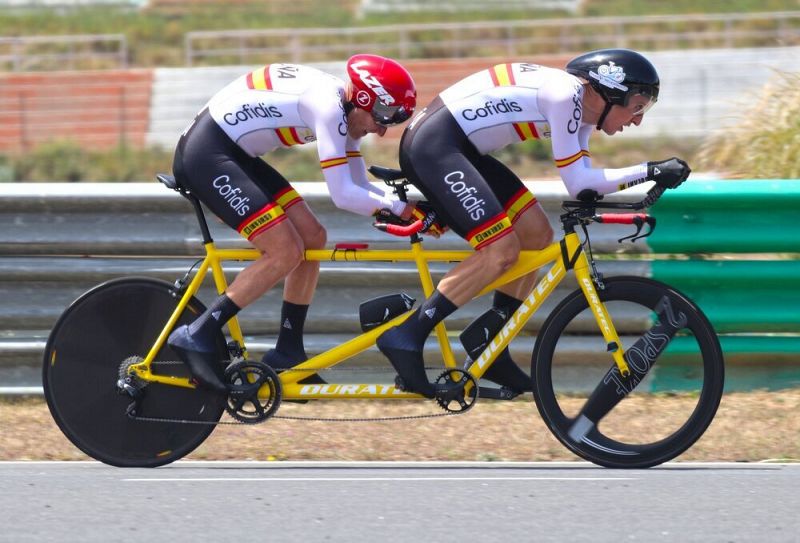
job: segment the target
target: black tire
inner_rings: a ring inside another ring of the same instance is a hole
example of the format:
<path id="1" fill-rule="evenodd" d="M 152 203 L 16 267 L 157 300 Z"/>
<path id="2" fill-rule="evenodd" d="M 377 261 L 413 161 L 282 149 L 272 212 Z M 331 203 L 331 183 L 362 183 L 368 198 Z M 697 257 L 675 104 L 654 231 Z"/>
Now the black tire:
<path id="1" fill-rule="evenodd" d="M 134 356 L 144 358 L 177 304 L 169 283 L 148 278 L 124 278 L 104 283 L 88 291 L 69 306 L 58 320 L 49 337 L 45 351 L 43 367 L 43 388 L 50 412 L 65 436 L 86 454 L 104 463 L 121 467 L 154 467 L 170 463 L 188 454 L 204 441 L 214 429 L 214 424 L 137 421 L 127 417 L 126 409 L 132 402 L 131 396 L 119 394 L 116 384 L 122 362 Z M 143 389 L 145 394 L 137 414 L 142 416 L 214 423 L 218 421 L 224 409 L 226 397 L 200 388 L 194 389 L 150 383 Z M 189 376 L 188 369 L 166 345 L 155 358 L 151 371 L 177 376 Z M 190 322 L 206 309 L 193 297 L 177 324 Z M 221 334 L 218 339 L 221 362 L 227 358 L 224 339 Z"/>
<path id="2" fill-rule="evenodd" d="M 532 371 L 536 404 L 544 422 L 561 443 L 577 455 L 598 465 L 615 468 L 646 468 L 671 460 L 684 452 L 702 436 L 716 413 L 723 392 L 724 378 L 724 361 L 718 338 L 710 322 L 695 304 L 679 292 L 660 282 L 640 277 L 618 277 L 605 280 L 605 289 L 597 291 L 608 310 L 625 348 L 629 347 L 653 325 L 657 303 L 666 295 L 675 310 L 684 313 L 688 320 L 660 355 L 642 381 L 578 440 L 570 437 L 570 432 L 589 396 L 598 384 L 608 379 L 614 363 L 582 292 L 577 290 L 564 299 L 547 318 L 538 336 L 532 359 Z M 641 416 L 642 409 L 650 409 L 650 413 Z M 611 392 L 620 396 L 619 388 Z"/>

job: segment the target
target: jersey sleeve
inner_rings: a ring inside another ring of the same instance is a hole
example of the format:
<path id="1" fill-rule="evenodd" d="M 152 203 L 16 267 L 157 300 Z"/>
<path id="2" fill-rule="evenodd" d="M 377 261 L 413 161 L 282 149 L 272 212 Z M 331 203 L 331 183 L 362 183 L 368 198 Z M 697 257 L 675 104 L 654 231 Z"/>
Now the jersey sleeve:
<path id="1" fill-rule="evenodd" d="M 647 173 L 646 163 L 625 168 L 609 169 L 593 168 L 588 146 L 588 141 L 594 126 L 583 123 L 583 88 L 575 79 L 559 78 L 541 88 L 538 99 L 540 110 L 548 120 L 550 126 L 554 159 L 560 175 L 571 197 L 576 198 L 579 193 L 586 189 L 593 190 L 600 194 L 612 193 L 645 181 Z"/>
<path id="2" fill-rule="evenodd" d="M 385 196 L 385 192 L 380 190 L 379 188 L 370 183 L 366 168 L 366 164 L 360 150 L 360 140 L 353 139 L 348 134 L 346 142 L 346 155 L 348 159 L 348 163 L 352 180 L 357 185 L 381 196 Z"/>
<path id="3" fill-rule="evenodd" d="M 368 184 L 362 158 L 359 165 L 364 174 L 360 184 L 353 176 L 347 149 L 347 122 L 341 102 L 341 95 L 328 89 L 316 89 L 307 95 L 301 106 L 301 111 L 310 117 L 306 122 L 313 127 L 316 137 L 321 169 L 333 202 L 339 208 L 361 215 L 368 216 L 385 207 L 399 215 L 405 209 L 405 203 L 387 197 L 382 193 L 374 192 L 361 183 Z"/>

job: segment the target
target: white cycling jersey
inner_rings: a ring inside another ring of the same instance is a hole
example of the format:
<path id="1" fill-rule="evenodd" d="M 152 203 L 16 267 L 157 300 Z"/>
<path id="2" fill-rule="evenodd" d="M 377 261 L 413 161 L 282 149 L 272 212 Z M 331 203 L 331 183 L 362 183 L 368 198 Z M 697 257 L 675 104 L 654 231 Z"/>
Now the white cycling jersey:
<path id="1" fill-rule="evenodd" d="M 440 97 L 470 141 L 480 153 L 485 154 L 513 143 L 531 139 L 551 138 L 554 159 L 560 174 L 571 196 L 576 197 L 583 189 L 591 189 L 603 194 L 617 191 L 642 182 L 647 176 L 647 163 L 626 168 L 612 169 L 592 169 L 588 142 L 595 125 L 583 122 L 583 88 L 580 79 L 564 71 L 528 63 L 506 63 L 472 74 L 440 93 Z"/>
<path id="2" fill-rule="evenodd" d="M 347 121 L 344 108 L 345 84 L 338 78 L 311 67 L 291 64 L 270 64 L 238 78 L 216 93 L 207 104 L 210 114 L 220 128 L 240 147 L 251 156 L 256 157 L 273 150 L 316 141 L 321 168 L 332 199 L 337 207 L 362 215 L 371 215 L 378 209 L 387 208 L 399 216 L 405 208 L 404 203 L 389 197 L 369 183 L 364 161 L 360 151 L 360 139 L 353 139 L 347 133 Z"/>

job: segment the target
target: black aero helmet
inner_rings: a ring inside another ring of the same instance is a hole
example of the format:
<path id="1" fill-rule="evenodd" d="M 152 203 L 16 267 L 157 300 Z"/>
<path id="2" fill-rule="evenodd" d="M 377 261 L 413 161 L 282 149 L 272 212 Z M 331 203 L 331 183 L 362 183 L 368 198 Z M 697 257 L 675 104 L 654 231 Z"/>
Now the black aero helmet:
<path id="1" fill-rule="evenodd" d="M 626 106 L 632 96 L 639 94 L 650 98 L 649 104 L 643 109 L 642 113 L 656 102 L 658 97 L 660 81 L 654 66 L 642 55 L 634 51 L 626 49 L 604 49 L 587 53 L 572 60 L 566 65 L 566 72 L 587 80 L 592 87 L 603 99 L 606 105 L 595 127 L 600 130 L 613 105 Z"/>
<path id="2" fill-rule="evenodd" d="M 655 102 L 658 97 L 660 83 L 658 74 L 654 66 L 642 55 L 634 51 L 626 49 L 603 49 L 584 54 L 571 60 L 566 67 L 567 72 L 587 80 L 592 87 L 604 98 L 608 104 L 626 106 L 631 96 L 638 94 L 644 95 Z"/>

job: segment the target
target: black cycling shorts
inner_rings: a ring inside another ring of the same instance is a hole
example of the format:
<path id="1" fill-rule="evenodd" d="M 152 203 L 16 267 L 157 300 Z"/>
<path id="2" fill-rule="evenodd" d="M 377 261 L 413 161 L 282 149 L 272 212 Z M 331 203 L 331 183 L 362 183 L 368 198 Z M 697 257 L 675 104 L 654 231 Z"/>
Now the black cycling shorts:
<path id="1" fill-rule="evenodd" d="M 406 128 L 401 141 L 399 159 L 402 170 L 440 214 L 447 225 L 476 249 L 480 249 L 511 232 L 513 223 L 524 211 L 536 203 L 535 197 L 513 172 L 492 156 L 479 154 L 438 96 L 425 110 L 424 114 Z"/>
<path id="2" fill-rule="evenodd" d="M 217 216 L 249 240 L 286 219 L 285 210 L 303 200 L 282 175 L 260 158 L 250 156 L 234 143 L 216 123 L 206 109 L 195 118 L 193 124 L 180 139 L 174 156 L 173 171 L 178 182 L 192 192 Z"/>

